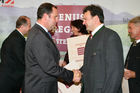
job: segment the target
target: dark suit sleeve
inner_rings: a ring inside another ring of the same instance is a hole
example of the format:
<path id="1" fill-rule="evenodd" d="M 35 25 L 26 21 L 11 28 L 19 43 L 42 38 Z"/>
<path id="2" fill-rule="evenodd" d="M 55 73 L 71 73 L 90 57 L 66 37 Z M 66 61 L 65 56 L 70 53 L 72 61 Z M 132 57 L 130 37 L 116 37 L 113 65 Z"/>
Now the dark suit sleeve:
<path id="1" fill-rule="evenodd" d="M 68 50 L 65 55 L 64 60 L 68 65 L 69 61 Z"/>
<path id="2" fill-rule="evenodd" d="M 2 49 L 2 53 L 5 53 L 3 54 L 4 56 L 3 57 L 6 62 L 12 66 L 9 66 L 14 68 L 14 69 L 18 68 L 15 66 L 19 65 L 18 66 L 26 64 L 25 63 L 24 55 L 25 45 L 25 41 L 18 35 L 20 34 L 16 34 L 14 31 L 12 34 L 12 35 L 9 36 L 8 39 L 7 38 L 3 45 Z M 5 55 L 7 58 L 4 58 Z"/>
<path id="3" fill-rule="evenodd" d="M 123 51 L 121 41 L 119 37 L 116 33 L 112 33 L 112 35 L 108 36 L 109 37 L 105 39 L 107 39 L 105 43 L 106 44 L 105 47 L 105 57 L 104 55 L 105 59 L 104 59 L 106 62 L 106 70 L 105 74 L 106 72 L 105 82 L 104 84 L 102 93 L 121 93 L 117 91 L 120 90 L 123 76 L 124 65 L 123 58 Z"/>
<path id="4" fill-rule="evenodd" d="M 136 68 L 135 72 L 136 76 L 136 83 L 137 81 L 140 85 L 140 52 L 139 54 L 140 48 L 140 44 L 138 47 L 139 51 L 138 49 L 136 53 L 134 54 L 138 55 L 136 57 L 136 61 L 134 61 L 136 64 Z"/>
<path id="5" fill-rule="evenodd" d="M 58 65 L 59 61 L 59 53 L 60 52 L 56 51 L 56 49 L 53 44 L 49 39 L 45 37 L 45 38 L 38 36 L 40 37 L 33 38 L 35 39 L 33 43 L 32 44 L 33 48 L 32 46 L 32 49 L 34 53 L 32 54 L 35 54 L 36 59 L 39 65 L 43 71 L 44 72 L 47 74 L 57 78 L 61 78 L 68 82 L 72 82 L 73 76 L 73 72 L 65 69 L 66 68 L 61 67 Z M 38 43 L 35 42 L 39 41 L 38 42 Z"/>
<path id="6" fill-rule="evenodd" d="M 136 80 L 139 84 L 140 82 L 140 62 L 137 66 L 136 70 L 135 74 L 136 72 Z"/>
<path id="7" fill-rule="evenodd" d="M 13 52 L 12 53 L 14 54 L 10 54 L 16 56 L 13 58 L 17 58 L 15 59 L 17 62 L 21 62 L 19 63 L 24 65 L 25 63 L 24 54 L 25 50 L 24 52 L 25 48 L 25 42 L 22 40 L 17 40 L 13 41 L 13 46 L 12 43 L 10 49 L 11 47 Z"/>
<path id="8" fill-rule="evenodd" d="M 135 70 L 136 78 L 136 82 L 140 83 L 140 60 L 137 64 L 136 71 Z"/>

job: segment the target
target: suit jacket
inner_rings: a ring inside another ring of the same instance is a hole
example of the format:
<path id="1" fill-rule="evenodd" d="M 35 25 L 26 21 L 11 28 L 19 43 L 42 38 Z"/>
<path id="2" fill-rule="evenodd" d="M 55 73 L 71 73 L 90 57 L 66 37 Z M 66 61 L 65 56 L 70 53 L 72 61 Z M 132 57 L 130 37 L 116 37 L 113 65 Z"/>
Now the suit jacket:
<path id="1" fill-rule="evenodd" d="M 24 77 L 25 67 L 24 53 L 25 45 L 25 38 L 16 30 L 14 30 L 4 41 L 2 45 L 1 51 L 1 55 L 0 72 L 0 93 L 19 93 L 19 91 L 22 85 Z"/>
<path id="2" fill-rule="evenodd" d="M 136 78 L 132 78 L 128 80 L 129 85 L 129 89 L 130 93 L 140 93 L 140 43 L 136 44 L 136 46 L 133 46 L 133 43 L 131 46 L 126 59 L 125 64 L 125 68 L 126 68 L 135 72 L 136 74 Z"/>
<path id="3" fill-rule="evenodd" d="M 103 26 L 92 38 L 93 39 L 88 38 L 85 48 L 84 59 L 84 64 L 81 70 L 82 70 L 83 74 L 83 80 L 82 78 L 83 85 L 82 92 L 85 93 L 121 93 L 121 85 L 123 74 L 124 67 L 123 66 L 123 53 L 121 41 L 117 33 Z"/>
<path id="4" fill-rule="evenodd" d="M 26 67 L 25 78 L 25 93 L 58 93 L 57 79 L 60 78 L 61 78 L 68 82 L 72 82 L 73 76 L 73 72 L 59 66 L 59 62 L 60 56 L 59 52 L 52 39 L 44 29 L 37 24 L 35 24 L 32 28 L 30 32 L 29 33 L 26 45 L 25 52 Z"/>

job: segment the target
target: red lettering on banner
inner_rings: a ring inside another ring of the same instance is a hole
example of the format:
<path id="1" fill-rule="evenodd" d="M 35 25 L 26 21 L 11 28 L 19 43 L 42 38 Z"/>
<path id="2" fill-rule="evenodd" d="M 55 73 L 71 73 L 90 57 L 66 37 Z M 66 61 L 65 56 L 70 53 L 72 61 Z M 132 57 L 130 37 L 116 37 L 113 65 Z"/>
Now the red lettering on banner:
<path id="1" fill-rule="evenodd" d="M 0 3 L 0 7 L 14 7 L 14 0 L 6 0 L 8 1 L 2 0 L 2 2 Z M 5 1 L 5 2 L 4 3 L 4 1 Z M 0 1 L 1 1 L 1 0 L 0 0 Z"/>
<path id="2" fill-rule="evenodd" d="M 8 4 L 11 0 L 8 0 L 4 3 Z"/>
<path id="3" fill-rule="evenodd" d="M 14 4 L 14 0 L 10 3 L 13 4 Z"/>

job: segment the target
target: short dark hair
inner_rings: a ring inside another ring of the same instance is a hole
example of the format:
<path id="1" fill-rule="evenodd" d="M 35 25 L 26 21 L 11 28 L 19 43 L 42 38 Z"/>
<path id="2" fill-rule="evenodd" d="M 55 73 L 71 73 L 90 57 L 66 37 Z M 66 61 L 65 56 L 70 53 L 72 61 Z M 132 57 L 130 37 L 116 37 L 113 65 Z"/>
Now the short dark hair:
<path id="1" fill-rule="evenodd" d="M 52 14 L 52 9 L 53 7 L 57 9 L 58 8 L 54 5 L 50 3 L 44 3 L 40 5 L 37 11 L 37 19 L 41 19 L 44 13 L 50 14 L 51 12 Z"/>
<path id="2" fill-rule="evenodd" d="M 29 17 L 25 16 L 21 16 L 17 19 L 16 24 L 16 28 L 20 28 L 22 24 L 23 25 L 28 25 L 27 19 L 31 19 Z"/>
<path id="3" fill-rule="evenodd" d="M 90 12 L 91 16 L 96 16 L 96 14 L 99 18 L 101 23 L 104 23 L 104 16 L 102 8 L 100 6 L 91 4 L 91 5 L 88 6 L 83 9 L 83 14 L 88 11 Z"/>
<path id="4" fill-rule="evenodd" d="M 86 31 L 86 27 L 87 26 L 83 25 L 83 20 L 79 19 L 77 20 L 75 20 L 71 21 L 71 26 L 73 26 L 77 28 L 78 30 L 79 28 L 79 32 L 83 34 L 88 34 L 87 29 Z"/>

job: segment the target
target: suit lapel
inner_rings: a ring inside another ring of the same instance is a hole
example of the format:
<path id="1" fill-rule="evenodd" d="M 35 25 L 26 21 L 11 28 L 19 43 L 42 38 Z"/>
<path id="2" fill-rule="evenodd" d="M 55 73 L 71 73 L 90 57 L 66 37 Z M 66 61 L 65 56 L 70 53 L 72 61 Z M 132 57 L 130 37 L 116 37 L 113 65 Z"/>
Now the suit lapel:
<path id="1" fill-rule="evenodd" d="M 91 54 L 91 55 L 95 53 L 96 55 L 96 52 L 97 48 L 102 47 L 100 45 L 104 42 L 101 40 L 99 40 L 103 38 L 103 36 L 105 29 L 104 31 L 105 26 L 104 26 L 102 27 L 96 32 L 92 38 L 93 39 L 88 38 L 86 45 L 86 49 L 85 47 L 86 51 L 85 49 L 85 56 L 87 61 L 89 56 L 90 58 L 89 54 Z"/>
<path id="2" fill-rule="evenodd" d="M 105 26 L 101 27 L 93 36 L 92 39 L 87 39 L 90 40 L 88 41 L 92 43 L 90 45 L 92 48 L 95 44 L 95 46 L 99 43 L 101 43 L 99 41 L 102 36 L 103 36 L 104 32 L 104 30 Z M 94 43 L 93 44 L 93 42 L 94 42 Z"/>
<path id="3" fill-rule="evenodd" d="M 99 33 L 102 31 L 104 31 L 102 30 L 106 27 L 104 26 L 103 26 L 92 36 L 94 37 Z"/>
<path id="4" fill-rule="evenodd" d="M 17 33 L 19 37 L 21 37 L 25 42 L 25 39 L 23 35 L 17 30 L 15 30 L 14 32 L 16 35 Z"/>
<path id="5" fill-rule="evenodd" d="M 40 29 L 41 32 L 49 39 L 56 49 L 58 52 L 58 50 L 55 44 L 52 39 L 46 31 L 41 27 L 37 24 L 35 24 L 35 27 L 39 29 Z"/>

